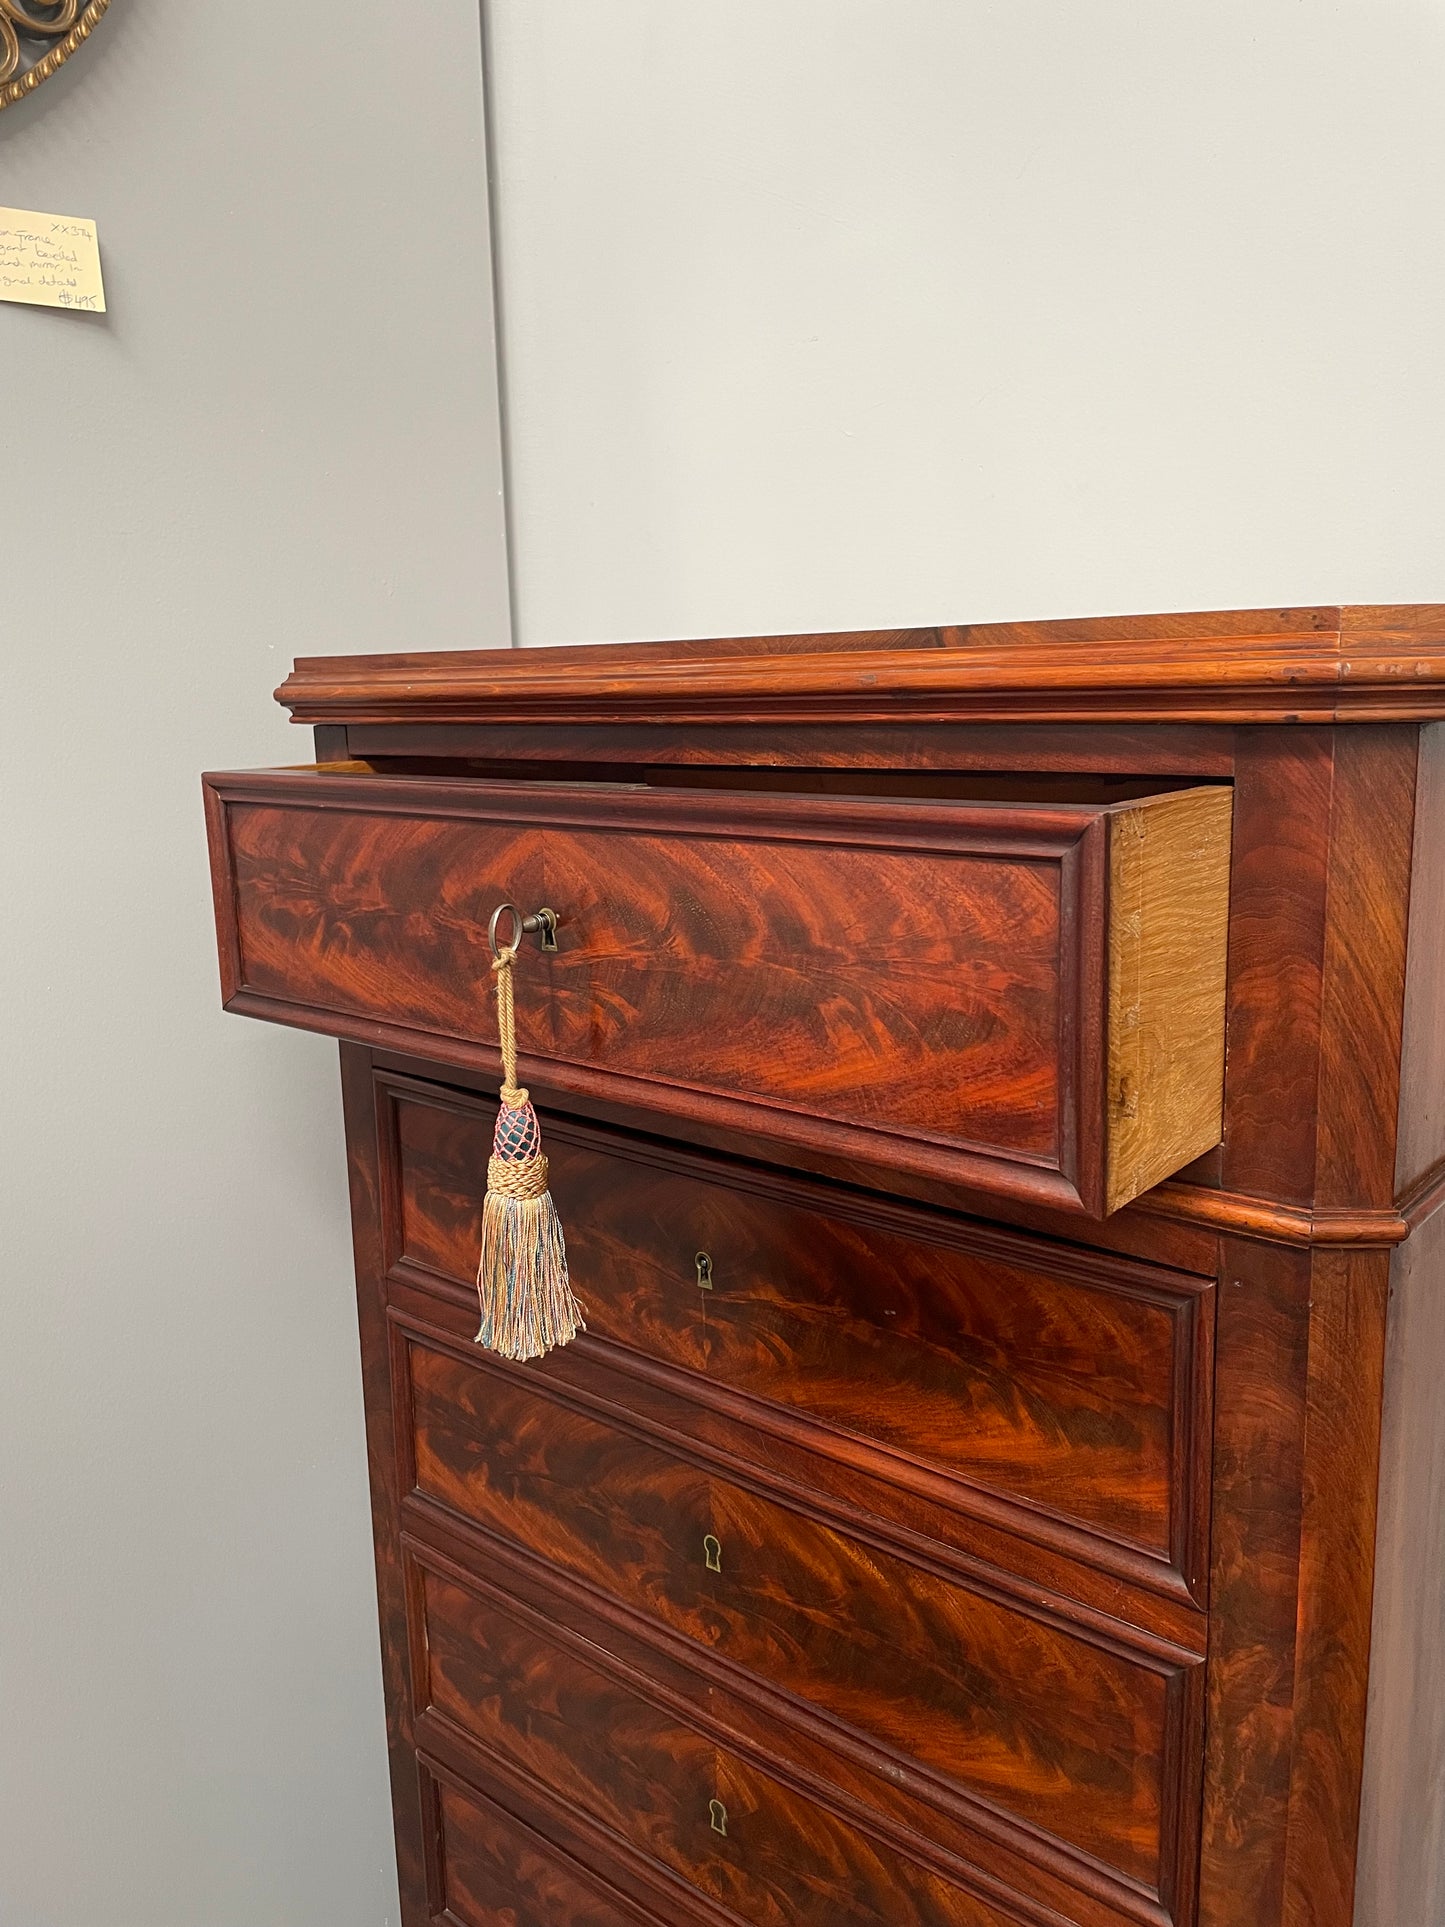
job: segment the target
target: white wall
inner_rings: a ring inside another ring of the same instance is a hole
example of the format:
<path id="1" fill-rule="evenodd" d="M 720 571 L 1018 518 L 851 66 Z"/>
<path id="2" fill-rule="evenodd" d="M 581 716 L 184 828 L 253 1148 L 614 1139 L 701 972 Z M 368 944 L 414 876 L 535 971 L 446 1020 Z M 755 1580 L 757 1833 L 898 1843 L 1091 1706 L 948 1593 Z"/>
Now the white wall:
<path id="1" fill-rule="evenodd" d="M 769 0 L 487 0 L 518 633 L 528 643 L 1357 599 L 1445 599 L 1445 6 L 1429 0 Z"/>
<path id="2" fill-rule="evenodd" d="M 0 1922 L 18 1927 L 379 1927 L 396 1916 L 335 1049 L 326 1042 L 219 1015 L 197 776 L 201 769 L 308 758 L 309 736 L 286 728 L 269 695 L 294 653 L 507 641 L 489 304 L 478 24 L 473 0 L 432 4 L 418 32 L 385 0 L 197 6 L 193 0 L 118 0 L 87 48 L 28 102 L 0 114 L 0 202 L 98 219 L 111 309 L 105 320 L 0 305 L 5 392 L 0 467 L 0 1233 Z"/>

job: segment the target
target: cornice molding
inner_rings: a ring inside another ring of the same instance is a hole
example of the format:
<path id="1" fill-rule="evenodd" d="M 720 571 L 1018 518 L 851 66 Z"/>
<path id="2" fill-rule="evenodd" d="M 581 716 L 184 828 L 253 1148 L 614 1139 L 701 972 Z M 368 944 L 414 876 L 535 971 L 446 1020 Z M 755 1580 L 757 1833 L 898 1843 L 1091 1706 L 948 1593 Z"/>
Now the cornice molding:
<path id="1" fill-rule="evenodd" d="M 301 724 L 651 724 L 953 722 L 1070 722 L 1315 723 L 1423 720 L 1445 716 L 1445 605 L 1243 612 L 526 650 L 300 658 L 276 697 Z"/>

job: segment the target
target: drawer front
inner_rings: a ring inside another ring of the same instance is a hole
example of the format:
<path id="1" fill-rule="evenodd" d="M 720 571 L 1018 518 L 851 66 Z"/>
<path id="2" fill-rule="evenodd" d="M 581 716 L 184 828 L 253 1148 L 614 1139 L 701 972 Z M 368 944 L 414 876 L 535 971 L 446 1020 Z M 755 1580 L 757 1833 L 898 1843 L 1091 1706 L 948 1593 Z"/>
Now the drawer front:
<path id="1" fill-rule="evenodd" d="M 1044 1837 L 1153 1893 L 1166 1890 L 1191 1767 L 1182 1727 L 1201 1669 L 1185 1657 L 1132 1646 L 1124 1627 L 1104 1635 L 989 1584 L 968 1585 L 725 1479 L 610 1420 L 554 1395 L 546 1382 L 457 1355 L 415 1335 L 404 1346 L 416 1493 L 435 1510 L 467 1520 L 689 1641 L 701 1657 L 724 1660 L 780 1692 L 801 1717 L 864 1747 L 882 1772 L 910 1773 L 926 1802 L 1008 1816 L 1021 1836 Z"/>
<path id="2" fill-rule="evenodd" d="M 1015 1919 L 865 1835 L 648 1698 L 596 1649 L 535 1624 L 536 1616 L 486 1602 L 457 1578 L 415 1562 L 411 1568 L 412 1642 L 423 1734 L 437 1717 L 572 1813 L 590 1816 L 647 1865 L 678 1877 L 742 1921 L 784 1927 L 1012 1927 Z"/>
<path id="3" fill-rule="evenodd" d="M 493 1068 L 495 1036 L 484 930 L 497 902 L 548 903 L 560 916 L 558 954 L 529 951 L 520 994 L 520 1044 L 550 1084 L 736 1128 L 831 1155 L 862 1158 L 1097 1213 L 1114 1207 L 1218 1141 L 1229 794 L 1209 789 L 1115 806 L 990 804 L 425 780 L 320 770 L 207 778 L 224 986 L 228 1006 L 447 1061 Z"/>
<path id="4" fill-rule="evenodd" d="M 446 1927 L 673 1927 L 673 1919 L 633 1905 L 609 1890 L 605 1879 L 592 1879 L 567 1856 L 492 1801 L 456 1781 L 434 1778 L 422 1767 L 423 1782 L 428 1808 L 426 1842 L 432 1902 L 425 1917 Z"/>
<path id="5" fill-rule="evenodd" d="M 966 1510 L 983 1491 L 1022 1509 L 1012 1523 L 1026 1532 L 1037 1514 L 1148 1554 L 1162 1570 L 1197 1586 L 1204 1580 L 1206 1523 L 1194 1501 L 1206 1468 L 1213 1284 L 1158 1267 L 1088 1256 L 1026 1237 L 918 1213 L 893 1213 L 909 1231 L 883 1229 L 860 1200 L 829 1213 L 795 1207 L 727 1178 L 727 1166 L 670 1153 L 662 1164 L 621 1136 L 551 1118 L 547 1126 L 552 1186 L 566 1227 L 572 1279 L 586 1307 L 589 1333 L 680 1367 L 763 1403 L 756 1422 L 767 1426 L 772 1410 L 803 1415 L 815 1425 L 814 1449 L 846 1461 L 869 1470 Z M 401 1180 L 392 1240 L 400 1258 L 462 1284 L 471 1283 L 493 1107 L 458 1095 L 402 1084 L 394 1090 L 391 1128 Z"/>

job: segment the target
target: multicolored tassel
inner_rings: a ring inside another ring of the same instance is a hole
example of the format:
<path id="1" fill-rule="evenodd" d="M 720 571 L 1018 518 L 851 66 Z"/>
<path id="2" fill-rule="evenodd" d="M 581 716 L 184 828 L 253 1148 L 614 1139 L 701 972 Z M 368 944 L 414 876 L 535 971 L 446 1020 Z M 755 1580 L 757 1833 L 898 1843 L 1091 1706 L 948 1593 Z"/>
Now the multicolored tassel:
<path id="1" fill-rule="evenodd" d="M 548 1161 L 542 1151 L 538 1121 L 527 1090 L 517 1086 L 512 976 L 516 945 L 501 948 L 492 967 L 496 977 L 499 1027 L 504 1073 L 483 1211 L 478 1281 L 481 1320 L 475 1343 L 517 1362 L 538 1358 L 575 1337 L 584 1327 L 582 1310 L 571 1290 L 561 1224 L 548 1188 Z"/>

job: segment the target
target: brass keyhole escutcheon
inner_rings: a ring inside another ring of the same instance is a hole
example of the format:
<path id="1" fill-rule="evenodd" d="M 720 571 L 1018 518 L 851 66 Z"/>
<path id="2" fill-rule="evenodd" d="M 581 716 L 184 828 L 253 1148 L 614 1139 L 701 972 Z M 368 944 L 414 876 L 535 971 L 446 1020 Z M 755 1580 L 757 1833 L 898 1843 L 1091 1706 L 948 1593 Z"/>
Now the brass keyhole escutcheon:
<path id="1" fill-rule="evenodd" d="M 541 950 L 546 953 L 556 953 L 558 949 L 557 936 L 558 920 L 557 913 L 550 908 L 544 907 L 535 912 Z"/>
<path id="2" fill-rule="evenodd" d="M 713 1831 L 723 1837 L 727 1837 L 727 1811 L 723 1803 L 715 1798 L 709 1802 L 710 1824 Z"/>
<path id="3" fill-rule="evenodd" d="M 711 1534 L 704 1536 L 703 1546 L 707 1571 L 722 1573 L 722 1548 L 719 1539 Z"/>
<path id="4" fill-rule="evenodd" d="M 708 1290 L 713 1289 L 713 1272 L 711 1255 L 706 1252 L 697 1252 L 695 1259 L 698 1288 Z"/>

